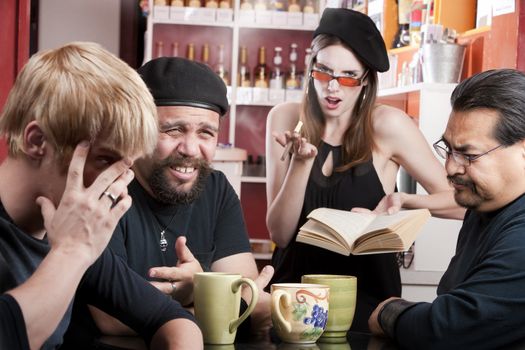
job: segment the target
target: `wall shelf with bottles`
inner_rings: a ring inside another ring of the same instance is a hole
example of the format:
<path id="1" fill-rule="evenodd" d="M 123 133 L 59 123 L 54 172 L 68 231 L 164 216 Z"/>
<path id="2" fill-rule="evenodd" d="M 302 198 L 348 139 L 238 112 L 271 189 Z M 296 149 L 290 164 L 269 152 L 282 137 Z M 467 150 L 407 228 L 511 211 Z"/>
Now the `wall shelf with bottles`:
<path id="1" fill-rule="evenodd" d="M 182 25 L 205 26 L 228 27 L 233 27 L 234 23 L 232 22 L 214 22 L 200 21 L 194 20 L 188 21 L 184 20 L 164 19 L 152 19 L 153 24 L 167 24 Z"/>
<path id="2" fill-rule="evenodd" d="M 189 20 L 182 19 L 160 18 L 152 18 L 153 24 L 169 24 L 182 25 L 205 26 L 228 27 L 233 27 L 235 24 L 234 20 L 230 21 L 220 22 L 203 20 L 193 19 L 187 19 Z M 239 23 L 237 27 L 242 28 L 268 29 L 277 30 L 283 30 L 306 31 L 312 31 L 316 28 L 316 24 L 300 24 L 294 25 L 267 23 Z"/>
<path id="3" fill-rule="evenodd" d="M 243 139 L 250 136 L 235 137 L 237 133 L 243 133 L 243 128 L 238 126 L 238 114 L 253 114 L 253 108 L 263 108 L 266 115 L 270 106 L 286 100 L 298 100 L 300 95 L 299 86 L 295 95 L 290 91 L 285 98 L 281 98 L 282 93 L 272 94 L 269 90 L 269 86 L 260 88 L 252 74 L 249 89 L 243 82 L 237 81 L 240 64 L 239 60 L 241 47 L 246 47 L 247 56 L 245 64 L 251 73 L 259 63 L 259 48 L 265 47 L 266 74 L 272 65 L 272 57 L 275 47 L 282 47 L 282 68 L 283 72 L 290 66 L 289 53 L 291 43 L 297 43 L 297 69 L 299 74 L 304 68 L 304 51 L 310 44 L 312 32 L 317 25 L 319 18 L 319 9 L 324 8 L 324 0 L 219 0 L 175 0 L 149 0 L 150 16 L 148 17 L 145 48 L 145 61 L 161 56 L 187 56 L 188 47 L 191 43 L 194 60 L 203 61 L 204 44 L 208 46 L 209 65 L 217 71 L 219 53 L 223 58 L 222 63 L 230 104 L 230 111 L 223 121 L 219 141 L 243 148 Z M 276 8 L 280 3 L 283 7 L 279 10 L 269 10 L 272 6 Z M 215 8 L 206 7 L 210 1 L 214 3 Z M 246 9 L 246 4 L 251 4 L 252 9 Z M 284 11 L 286 6 L 295 10 Z M 224 45 L 220 54 L 219 45 Z M 270 77 L 264 77 L 268 83 Z M 265 3 L 266 9 L 260 7 Z"/>

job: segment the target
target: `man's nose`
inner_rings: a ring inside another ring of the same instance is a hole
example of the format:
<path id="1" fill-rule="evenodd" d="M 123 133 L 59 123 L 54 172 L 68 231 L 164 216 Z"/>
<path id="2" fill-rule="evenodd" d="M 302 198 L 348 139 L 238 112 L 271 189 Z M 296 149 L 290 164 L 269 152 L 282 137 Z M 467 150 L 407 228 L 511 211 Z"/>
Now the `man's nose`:
<path id="1" fill-rule="evenodd" d="M 446 158 L 445 163 L 445 168 L 448 176 L 452 176 L 458 174 L 464 174 L 466 170 L 466 169 L 465 165 L 462 165 L 455 161 L 454 157 L 451 155 Z"/>
<path id="2" fill-rule="evenodd" d="M 186 135 L 180 139 L 180 142 L 177 147 L 177 151 L 182 155 L 189 157 L 195 157 L 199 155 L 199 145 L 197 137 L 195 135 L 189 134 L 190 135 Z"/>

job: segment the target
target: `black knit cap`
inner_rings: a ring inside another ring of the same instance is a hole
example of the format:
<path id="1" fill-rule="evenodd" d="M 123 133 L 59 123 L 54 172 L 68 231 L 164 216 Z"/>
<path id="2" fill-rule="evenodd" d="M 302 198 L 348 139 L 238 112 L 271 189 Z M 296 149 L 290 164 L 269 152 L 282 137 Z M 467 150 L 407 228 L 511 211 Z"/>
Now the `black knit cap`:
<path id="1" fill-rule="evenodd" d="M 384 41 L 378 29 L 370 17 L 360 12 L 342 8 L 326 8 L 323 13 L 319 25 L 313 35 L 314 39 L 318 34 L 327 34 L 336 36 L 349 46 L 362 62 L 377 71 L 384 72 L 389 69 L 389 61 Z"/>
<path id="2" fill-rule="evenodd" d="M 148 87 L 153 96 L 157 106 L 188 106 L 212 110 L 218 113 L 222 116 L 228 111 L 228 101 L 226 95 L 226 87 L 222 79 L 207 66 L 201 63 L 177 57 L 163 57 L 151 60 L 137 70 Z"/>

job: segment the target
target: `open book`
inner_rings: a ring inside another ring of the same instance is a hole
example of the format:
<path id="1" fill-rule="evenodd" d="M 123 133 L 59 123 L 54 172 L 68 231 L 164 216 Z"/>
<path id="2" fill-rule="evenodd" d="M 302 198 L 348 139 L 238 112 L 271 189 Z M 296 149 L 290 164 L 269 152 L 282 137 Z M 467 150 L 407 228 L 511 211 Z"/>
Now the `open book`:
<path id="1" fill-rule="evenodd" d="M 308 216 L 308 221 L 301 227 L 296 239 L 297 241 L 327 249 L 345 255 L 351 255 L 396 252 L 409 250 L 417 235 L 430 216 L 429 209 L 404 210 L 392 215 L 378 215 L 371 213 L 358 213 L 341 210 L 325 208 L 319 208 L 312 211 Z"/>

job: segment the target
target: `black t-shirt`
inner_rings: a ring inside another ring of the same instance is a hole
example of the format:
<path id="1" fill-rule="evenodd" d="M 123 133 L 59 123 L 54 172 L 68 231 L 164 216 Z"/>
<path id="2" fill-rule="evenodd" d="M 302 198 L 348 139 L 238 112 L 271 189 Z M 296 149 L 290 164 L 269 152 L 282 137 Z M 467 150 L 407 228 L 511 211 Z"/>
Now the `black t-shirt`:
<path id="1" fill-rule="evenodd" d="M 14 298 L 8 294 L 2 294 L 0 297 L 0 349 L 29 349 L 29 344 L 26 331 L 25 330 L 25 325 L 22 312 L 18 304 Z"/>
<path id="2" fill-rule="evenodd" d="M 106 249 L 84 275 L 77 290 L 78 299 L 95 306 L 116 317 L 130 326 L 149 342 L 158 328 L 171 319 L 184 318 L 194 320 L 193 316 L 169 297 L 163 294 L 127 267 L 123 261 Z M 32 274 L 49 251 L 49 247 L 46 240 L 37 240 L 22 231 L 11 221 L 0 202 L 0 293 L 3 293 L 25 282 Z M 19 339 L 20 331 L 13 333 L 11 324 L 6 325 L 13 316 L 2 311 L 0 315 L 1 320 L 0 337 L 0 344 L 17 342 L 23 346 L 25 341 Z M 43 349 L 54 349 L 62 343 L 63 336 L 70 322 L 71 309 L 71 303 L 69 307 L 54 333 L 45 342 Z M 3 295 L 3 304 L 7 300 L 11 312 L 18 318 L 19 308 L 14 307 L 7 296 Z M 5 347 L 5 349 L 17 349 L 17 347 Z"/>
<path id="3" fill-rule="evenodd" d="M 136 180 L 131 183 L 128 190 L 133 200 L 133 205 L 120 221 L 109 245 L 113 252 L 122 257 L 134 271 L 146 278 L 149 268 L 157 266 L 176 266 L 177 258 L 175 251 L 175 241 L 178 236 L 187 236 L 187 246 L 200 263 L 204 271 L 209 271 L 213 262 L 222 258 L 241 253 L 250 252 L 250 247 L 239 199 L 223 173 L 214 170 L 209 177 L 201 195 L 192 204 L 182 205 L 168 205 L 158 202 L 148 194 Z M 168 246 L 165 251 L 161 251 L 160 244 L 160 233 L 164 229 Z"/>

